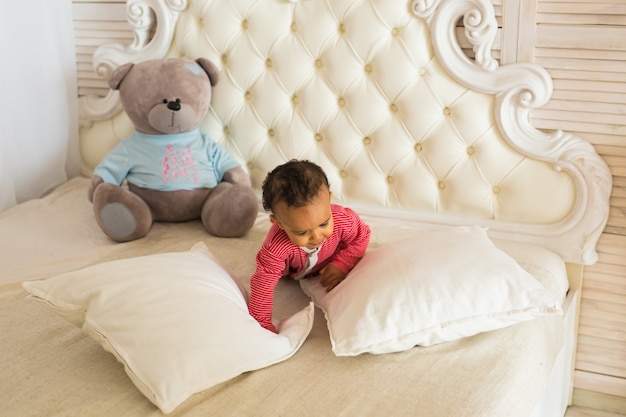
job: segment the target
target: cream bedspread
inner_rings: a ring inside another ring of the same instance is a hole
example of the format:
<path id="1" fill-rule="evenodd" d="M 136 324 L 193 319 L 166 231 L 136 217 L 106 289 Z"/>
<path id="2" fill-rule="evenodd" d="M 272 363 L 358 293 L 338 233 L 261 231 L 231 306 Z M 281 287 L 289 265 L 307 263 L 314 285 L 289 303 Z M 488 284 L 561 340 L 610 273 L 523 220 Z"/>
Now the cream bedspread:
<path id="1" fill-rule="evenodd" d="M 86 194 L 88 179 L 76 177 L 45 198 L 29 202 L 1 214 L 0 289 L 0 338 L 2 342 L 0 390 L 0 416 L 156 416 L 162 413 L 137 390 L 114 357 L 74 326 L 27 298 L 19 286 L 20 281 L 44 278 L 107 260 L 159 252 L 188 250 L 195 242 L 203 241 L 234 275 L 247 285 L 254 266 L 254 257 L 268 227 L 267 216 L 261 213 L 253 230 L 243 239 L 220 239 L 209 236 L 197 222 L 181 224 L 156 224 L 148 237 L 140 241 L 121 244 L 109 241 L 95 224 Z M 394 354 L 335 357 L 332 353 L 323 313 L 316 309 L 314 328 L 300 351 L 288 360 L 261 370 L 247 373 L 193 396 L 170 415 L 175 416 L 454 416 L 528 416 L 541 390 L 562 343 L 562 317 L 551 315 L 490 333 L 485 333 L 459 341 Z M 296 282 L 282 279 L 277 289 L 276 316 L 286 317 L 303 308 L 309 301 Z M 383 229 L 373 224 L 373 243 L 382 242 L 387 237 Z"/>

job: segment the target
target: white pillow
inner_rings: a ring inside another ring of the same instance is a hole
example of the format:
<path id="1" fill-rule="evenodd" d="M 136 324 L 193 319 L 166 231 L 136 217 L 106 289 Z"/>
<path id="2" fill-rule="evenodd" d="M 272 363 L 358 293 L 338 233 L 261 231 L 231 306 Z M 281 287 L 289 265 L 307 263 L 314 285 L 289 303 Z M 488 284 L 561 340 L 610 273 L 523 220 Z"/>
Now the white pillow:
<path id="1" fill-rule="evenodd" d="M 23 286 L 28 293 L 45 303 L 80 327 L 116 357 L 124 366 L 126 372 L 138 389 L 164 413 L 171 412 L 191 395 L 245 372 L 265 367 L 287 359 L 298 350 L 311 330 L 314 310 L 312 303 L 279 325 L 279 334 L 265 330 L 249 315 L 245 299 L 235 281 L 219 264 L 203 243 L 199 243 L 188 252 L 166 253 L 113 261 L 56 276 L 43 281 L 24 282 Z"/>
<path id="2" fill-rule="evenodd" d="M 491 239 L 495 246 L 511 256 L 521 267 L 532 275 L 553 295 L 560 305 L 563 305 L 569 288 L 569 282 L 565 262 L 559 255 L 552 251 L 534 244 L 500 239 Z"/>
<path id="3" fill-rule="evenodd" d="M 367 252 L 365 256 L 339 285 L 326 294 L 317 277 L 301 281 L 302 288 L 325 313 L 333 351 L 338 356 L 351 356 L 367 352 L 379 354 L 407 350 L 417 345 L 426 346 L 453 340 L 500 328 L 550 313 L 562 313 L 560 305 L 551 294 L 508 255 L 494 246 L 483 229 L 478 227 L 453 227 L 421 232 L 411 237 L 392 242 Z"/>

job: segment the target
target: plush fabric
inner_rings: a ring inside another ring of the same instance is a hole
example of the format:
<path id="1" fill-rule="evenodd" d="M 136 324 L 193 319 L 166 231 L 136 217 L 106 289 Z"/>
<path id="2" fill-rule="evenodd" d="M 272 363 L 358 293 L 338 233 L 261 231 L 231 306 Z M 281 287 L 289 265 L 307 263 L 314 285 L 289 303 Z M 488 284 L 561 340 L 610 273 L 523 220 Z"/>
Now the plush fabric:
<path id="1" fill-rule="evenodd" d="M 115 68 L 108 78 L 109 87 L 118 93 L 124 112 L 133 123 L 135 131 L 103 155 L 94 169 L 87 197 L 92 202 L 96 223 L 108 237 L 117 242 L 126 242 L 146 237 L 154 222 L 182 222 L 199 218 L 210 235 L 224 237 L 240 237 L 245 235 L 253 225 L 258 211 L 258 202 L 247 172 L 231 152 L 200 131 L 199 127 L 209 109 L 214 87 L 217 83 L 219 70 L 211 60 L 201 57 L 194 60 L 181 57 L 164 59 L 148 59 L 128 62 Z"/>
<path id="2" fill-rule="evenodd" d="M 547 314 L 562 313 L 559 303 L 543 286 L 508 255 L 493 245 L 483 228 L 476 227 L 455 227 L 422 232 L 369 251 L 342 283 L 327 294 L 316 278 L 301 281 L 302 288 L 325 313 L 333 350 L 336 356 L 352 356 L 367 352 L 379 354 L 406 350 L 418 345 L 427 346 L 454 340 L 507 326 Z"/>
<path id="3" fill-rule="evenodd" d="M 107 262 L 40 281 L 24 282 L 23 287 L 31 296 L 45 303 L 92 337 L 123 364 L 126 372 L 138 389 L 165 413 L 171 412 L 191 395 L 246 372 L 265 367 L 287 359 L 299 349 L 310 331 L 313 320 L 313 304 L 280 323 L 278 335 L 265 330 L 248 314 L 246 301 L 241 289 L 235 281 L 219 264 L 204 244 L 200 243 L 187 252 L 170 252 Z"/>

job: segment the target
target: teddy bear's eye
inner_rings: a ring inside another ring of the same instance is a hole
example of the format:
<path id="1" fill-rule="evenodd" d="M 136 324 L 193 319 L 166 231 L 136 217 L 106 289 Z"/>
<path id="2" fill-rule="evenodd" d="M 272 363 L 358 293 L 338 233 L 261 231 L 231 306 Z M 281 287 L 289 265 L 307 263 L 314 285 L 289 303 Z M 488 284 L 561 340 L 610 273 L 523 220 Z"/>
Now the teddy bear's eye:
<path id="1" fill-rule="evenodd" d="M 166 104 L 168 103 L 168 100 L 167 99 L 163 99 L 163 103 Z"/>

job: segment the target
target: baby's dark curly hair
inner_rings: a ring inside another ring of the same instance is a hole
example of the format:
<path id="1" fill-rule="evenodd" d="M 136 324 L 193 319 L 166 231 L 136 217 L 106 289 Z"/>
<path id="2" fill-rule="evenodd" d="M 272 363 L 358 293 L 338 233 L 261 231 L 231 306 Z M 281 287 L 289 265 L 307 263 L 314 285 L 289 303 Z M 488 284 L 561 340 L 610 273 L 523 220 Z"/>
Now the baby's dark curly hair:
<path id="1" fill-rule="evenodd" d="M 283 164 L 278 166 L 268 173 L 262 185 L 262 203 L 265 210 L 270 211 L 277 202 L 282 201 L 286 203 L 288 207 L 301 207 L 306 205 L 312 201 L 318 194 L 322 186 L 330 187 L 327 177 L 322 168 L 314 163 L 307 160 L 299 160 L 293 159 Z"/>

